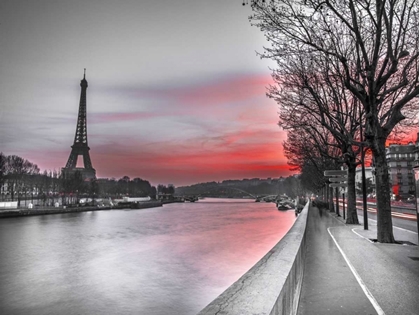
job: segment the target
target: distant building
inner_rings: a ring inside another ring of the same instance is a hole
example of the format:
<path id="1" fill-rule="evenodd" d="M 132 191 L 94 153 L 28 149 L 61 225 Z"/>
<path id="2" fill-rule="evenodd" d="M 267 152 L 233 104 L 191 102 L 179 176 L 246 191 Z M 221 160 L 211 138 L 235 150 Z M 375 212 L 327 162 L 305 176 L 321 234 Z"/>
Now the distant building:
<path id="1" fill-rule="evenodd" d="M 417 137 L 416 143 L 410 143 L 407 145 L 392 144 L 386 148 L 386 157 L 390 179 L 391 186 L 391 192 L 396 195 L 401 195 L 401 196 L 415 193 L 415 180 L 413 167 L 418 166 L 419 150 L 419 141 Z"/>
<path id="2" fill-rule="evenodd" d="M 365 176 L 366 180 L 371 179 L 373 184 L 375 183 L 375 179 L 373 175 L 373 168 L 370 166 L 365 166 Z M 362 167 L 358 167 L 356 170 L 355 180 L 356 184 L 361 184 L 362 182 Z"/>

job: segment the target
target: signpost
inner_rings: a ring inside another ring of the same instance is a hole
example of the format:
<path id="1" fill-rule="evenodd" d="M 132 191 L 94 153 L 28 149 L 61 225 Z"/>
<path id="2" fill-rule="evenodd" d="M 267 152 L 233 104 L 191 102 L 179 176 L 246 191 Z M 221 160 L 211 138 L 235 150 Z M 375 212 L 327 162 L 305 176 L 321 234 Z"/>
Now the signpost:
<path id="1" fill-rule="evenodd" d="M 329 180 L 330 183 L 335 182 L 339 183 L 346 182 L 347 182 L 347 176 L 345 177 L 330 177 Z"/>
<path id="2" fill-rule="evenodd" d="M 330 182 L 329 187 L 341 188 L 344 188 L 348 186 L 347 183 L 331 183 Z"/>
<path id="3" fill-rule="evenodd" d="M 413 168 L 414 175 L 415 181 L 415 200 L 417 219 L 417 230 L 419 234 L 419 213 L 418 202 L 419 186 L 419 167 L 418 165 L 414 167 Z"/>
<path id="4" fill-rule="evenodd" d="M 347 176 L 347 170 L 327 170 L 325 171 L 324 172 L 324 176 Z"/>
<path id="5" fill-rule="evenodd" d="M 343 217 L 344 221 L 346 219 L 345 214 L 346 216 L 345 205 L 345 195 L 344 191 L 342 195 L 343 203 Z"/>
<path id="6" fill-rule="evenodd" d="M 343 188 L 348 186 L 347 183 L 347 174 L 348 174 L 347 170 L 328 170 L 324 171 L 324 177 L 328 177 L 330 184 L 327 186 L 336 188 L 336 210 L 337 216 L 340 216 L 339 211 L 338 192 L 338 188 Z M 344 204 L 345 200 L 344 197 L 344 193 L 343 195 L 343 217 L 345 220 L 345 208 Z"/>

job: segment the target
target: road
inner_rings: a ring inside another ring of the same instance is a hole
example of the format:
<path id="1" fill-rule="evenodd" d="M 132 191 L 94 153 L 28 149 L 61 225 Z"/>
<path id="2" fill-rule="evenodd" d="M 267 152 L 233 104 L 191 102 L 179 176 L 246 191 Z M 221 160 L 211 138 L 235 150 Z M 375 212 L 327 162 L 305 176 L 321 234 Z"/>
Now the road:
<path id="1" fill-rule="evenodd" d="M 392 211 L 392 215 L 393 225 L 397 227 L 405 229 L 410 231 L 417 232 L 417 217 L 415 213 L 415 209 L 410 209 L 410 213 L 404 213 L 400 212 Z M 368 213 L 368 219 L 371 220 L 377 221 L 377 216 L 375 204 L 370 203 L 367 207 Z M 363 207 L 360 201 L 357 202 L 357 207 L 359 218 L 359 222 L 363 225 Z M 340 213 L 342 216 L 343 205 L 342 200 L 340 203 Z M 347 210 L 347 204 L 346 207 Z M 375 224 L 376 226 L 376 221 Z"/>
<path id="2" fill-rule="evenodd" d="M 406 229 L 410 231 L 417 232 L 417 219 L 416 215 L 412 214 L 406 214 L 402 213 L 392 212 L 392 219 L 393 225 L 397 227 Z M 377 217 L 376 208 L 373 208 L 368 206 L 368 219 L 377 221 Z M 361 216 L 361 221 L 359 217 L 359 222 L 363 223 L 363 207 L 359 206 L 357 206 L 358 211 L 358 215 Z"/>

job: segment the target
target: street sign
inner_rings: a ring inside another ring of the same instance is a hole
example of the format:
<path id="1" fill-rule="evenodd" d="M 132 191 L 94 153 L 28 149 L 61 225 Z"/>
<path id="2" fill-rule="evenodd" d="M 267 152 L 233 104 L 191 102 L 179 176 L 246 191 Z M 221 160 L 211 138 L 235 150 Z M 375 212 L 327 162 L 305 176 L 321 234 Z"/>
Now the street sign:
<path id="1" fill-rule="evenodd" d="M 325 171 L 324 172 L 324 176 L 342 176 L 347 175 L 347 171 L 346 170 L 342 171 L 344 170 L 327 170 Z"/>
<path id="2" fill-rule="evenodd" d="M 346 187 L 348 186 L 347 183 L 333 183 L 329 184 L 329 187 Z"/>
<path id="3" fill-rule="evenodd" d="M 329 182 L 346 182 L 347 180 L 347 176 L 345 177 L 332 177 L 328 178 Z"/>

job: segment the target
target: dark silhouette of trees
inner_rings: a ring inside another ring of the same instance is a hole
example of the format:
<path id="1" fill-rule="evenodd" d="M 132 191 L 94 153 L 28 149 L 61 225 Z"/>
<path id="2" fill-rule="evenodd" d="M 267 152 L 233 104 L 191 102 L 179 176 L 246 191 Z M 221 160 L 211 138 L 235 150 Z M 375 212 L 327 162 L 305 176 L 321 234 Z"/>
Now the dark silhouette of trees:
<path id="1" fill-rule="evenodd" d="M 116 191 L 121 195 L 133 196 L 142 197 L 147 196 L 151 196 L 153 192 L 152 188 L 149 182 L 140 178 L 135 178 L 132 180 L 127 176 L 123 176 L 122 178 L 118 180 L 118 183 Z"/>
<path id="2" fill-rule="evenodd" d="M 293 129 L 288 131 L 288 137 L 284 145 L 285 154 L 288 159 L 288 163 L 296 170 L 301 170 L 300 180 L 303 187 L 309 191 L 316 192 L 329 183 L 324 175 L 324 170 L 338 170 L 343 162 L 341 158 L 341 150 L 335 143 L 333 138 L 325 128 L 319 127 L 315 133 L 312 129 L 308 130 L 304 128 L 298 129 Z M 357 222 L 357 214 L 354 206 L 354 212 L 348 211 L 348 217 L 352 217 L 351 223 Z M 332 188 L 328 188 L 327 198 L 329 203 L 332 204 Z"/>
<path id="3" fill-rule="evenodd" d="M 92 200 L 92 205 L 94 205 L 94 201 L 96 197 L 98 197 L 99 190 L 99 186 L 97 181 L 96 179 L 92 179 L 88 184 L 88 194 L 89 196 Z"/>
<path id="4" fill-rule="evenodd" d="M 378 215 L 378 233 L 377 237 L 379 242 L 394 242 L 392 226 L 388 171 L 385 156 L 385 145 L 388 137 L 397 125 L 407 118 L 413 118 L 413 113 L 418 112 L 418 0 L 401 0 L 391 1 L 381 0 L 371 1 L 353 0 L 349 1 L 313 0 L 255 0 L 250 2 L 254 13 L 249 19 L 263 31 L 271 45 L 265 49 L 263 57 L 270 58 L 278 62 L 274 77 L 282 82 L 282 88 L 287 89 L 287 82 L 295 77 L 289 71 L 290 62 L 303 62 L 312 75 L 328 73 L 339 91 L 344 91 L 346 97 L 337 101 L 334 106 L 345 104 L 345 98 L 349 105 L 354 104 L 353 113 L 361 106 L 363 132 L 366 145 L 371 150 L 375 162 Z M 295 97 L 310 96 L 314 98 L 320 93 L 311 93 L 310 89 Z M 304 98 L 299 101 L 306 102 L 308 98 Z"/>
<path id="5" fill-rule="evenodd" d="M 159 184 L 157 188 L 157 192 L 164 195 L 174 195 L 175 191 L 175 187 L 173 185 L 169 185 L 167 186 Z"/>
<path id="6" fill-rule="evenodd" d="M 97 194 L 104 197 L 118 197 L 125 196 L 140 197 L 144 197 L 149 196 L 154 198 L 156 194 L 156 188 L 151 186 L 149 182 L 138 177 L 137 177 L 132 180 L 127 176 L 124 176 L 117 181 L 115 178 L 96 180 L 97 188 Z"/>
<path id="7" fill-rule="evenodd" d="M 175 192 L 176 196 L 188 196 L 192 195 L 204 197 L 247 198 L 255 198 L 259 196 L 270 195 L 281 195 L 285 194 L 292 198 L 298 196 L 305 195 L 305 190 L 302 184 L 299 176 L 290 176 L 286 178 L 283 177 L 269 180 L 256 178 L 239 180 L 226 180 L 222 182 L 214 182 L 200 183 L 189 186 L 176 187 Z M 162 187 L 158 187 L 158 189 L 162 189 Z"/>
<path id="8" fill-rule="evenodd" d="M 155 196 L 156 194 L 154 189 L 153 191 L 151 184 L 147 181 L 137 177 L 133 179 L 132 183 L 133 189 L 132 189 L 134 197 L 135 196 L 140 196 L 138 197 L 149 196 Z"/>
<path id="9" fill-rule="evenodd" d="M 80 171 L 76 171 L 73 173 L 61 173 L 61 181 L 63 196 L 63 204 L 66 204 L 67 197 L 70 197 L 70 203 L 74 203 L 74 197 L 76 197 L 75 203 L 78 203 L 80 195 L 86 193 L 88 188 L 87 183 L 83 180 L 83 176 Z"/>
<path id="10" fill-rule="evenodd" d="M 12 201 L 15 200 L 16 193 L 19 206 L 22 194 L 26 194 L 28 191 L 32 189 L 28 180 L 29 176 L 35 175 L 39 173 L 39 169 L 37 165 L 30 162 L 26 160 L 21 157 L 14 155 L 4 156 L 4 179 L 7 184 L 7 189 Z"/>
<path id="11" fill-rule="evenodd" d="M 5 191 L 12 201 L 16 199 L 16 195 L 19 202 L 24 197 L 31 200 L 38 199 L 42 205 L 53 205 L 60 192 L 63 204 L 72 203 L 77 203 L 81 197 L 87 198 L 106 197 L 104 198 L 125 196 L 142 197 L 149 196 L 155 199 L 156 193 L 156 188 L 151 186 L 149 182 L 138 177 L 131 180 L 128 176 L 124 176 L 118 181 L 114 179 L 84 180 L 81 172 L 77 171 L 71 174 L 67 174 L 61 173 L 55 170 L 51 171 L 46 170 L 40 173 L 38 166 L 18 156 L 13 155 L 7 156 L 0 152 L 0 185 Z M 166 188 L 173 193 L 174 187 Z M 0 197 L 4 198 L 4 194 Z"/>
<path id="12" fill-rule="evenodd" d="M 128 176 L 124 176 L 118 180 L 118 188 L 117 190 L 119 194 L 124 195 L 129 195 L 130 193 L 130 179 Z"/>
<path id="13" fill-rule="evenodd" d="M 54 171 L 49 171 L 47 172 L 47 176 L 49 179 L 47 184 L 49 188 L 49 190 L 48 192 L 51 199 L 51 205 L 55 204 L 54 203 L 54 198 L 57 197 L 61 186 L 60 187 L 60 182 L 59 180 L 61 175 L 59 171 L 53 170 Z"/>
<path id="14" fill-rule="evenodd" d="M 117 196 L 118 194 L 118 184 L 115 178 L 110 178 L 112 179 L 103 179 L 98 181 L 98 185 L 99 195 L 105 197 Z"/>
<path id="15" fill-rule="evenodd" d="M 25 180 L 27 186 L 31 188 L 28 190 L 30 194 L 30 198 L 33 203 L 36 198 L 42 201 L 42 205 L 46 205 L 48 200 L 48 204 L 51 205 L 54 203 L 54 198 L 57 198 L 59 192 L 61 188 L 60 178 L 60 174 L 57 170 L 51 171 L 44 170 L 44 172 L 27 176 Z"/>
<path id="16" fill-rule="evenodd" d="M 3 187 L 3 185 L 5 181 L 6 163 L 6 159 L 5 155 L 1 152 L 0 153 L 0 187 Z"/>
<path id="17" fill-rule="evenodd" d="M 301 174 L 301 181 L 303 186 L 309 191 L 315 192 L 322 188 L 328 182 L 324 175 L 324 170 L 339 169 L 342 162 L 340 150 L 335 146 L 328 142 L 328 133 L 321 129 L 316 133 L 308 133 L 304 130 L 289 130 L 287 139 L 283 144 L 285 153 L 292 170 L 299 170 Z"/>
<path id="18" fill-rule="evenodd" d="M 299 58 L 294 61 L 292 57 L 288 62 L 287 69 L 282 70 L 283 76 L 274 71 L 273 78 L 278 85 L 270 88 L 268 95 L 276 100 L 280 107 L 280 126 L 286 129 L 305 134 L 311 144 L 310 151 L 318 150 L 323 156 L 335 159 L 338 164 L 346 164 L 348 172 L 348 209 L 347 224 L 359 224 L 356 207 L 355 181 L 356 167 L 361 162 L 357 158 L 361 150 L 359 138 L 361 107 L 356 107 L 353 99 L 346 90 L 339 77 L 329 70 L 328 60 L 321 61 L 320 58 L 309 60 Z M 331 146 L 335 151 L 333 155 L 328 152 Z"/>

